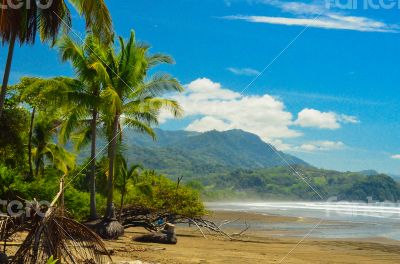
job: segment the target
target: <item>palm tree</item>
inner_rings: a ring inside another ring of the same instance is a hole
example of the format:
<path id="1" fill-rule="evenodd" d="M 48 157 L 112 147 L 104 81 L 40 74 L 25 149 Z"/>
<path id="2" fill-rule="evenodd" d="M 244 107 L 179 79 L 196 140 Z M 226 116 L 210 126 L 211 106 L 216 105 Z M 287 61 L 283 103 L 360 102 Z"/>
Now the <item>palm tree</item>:
<path id="1" fill-rule="evenodd" d="M 69 31 L 71 23 L 70 12 L 66 4 L 65 0 L 57 0 L 49 1 L 44 5 L 42 1 L 30 0 L 25 1 L 2 1 L 2 5 L 7 5 L 1 8 L 0 15 L 0 36 L 3 44 L 9 43 L 9 47 L 7 59 L 0 96 L 0 117 L 1 117 L 4 105 L 10 73 L 15 45 L 17 40 L 22 44 L 34 44 L 36 37 L 36 33 L 39 32 L 42 41 L 51 41 L 54 43 L 60 31 Z M 113 32 L 111 18 L 108 10 L 105 4 L 104 0 L 69 0 L 68 2 L 72 4 L 81 15 L 85 17 L 87 30 L 91 31 L 103 41 L 107 44 L 112 38 Z"/>
<path id="2" fill-rule="evenodd" d="M 100 96 L 101 90 L 101 85 L 97 76 L 97 72 L 94 67 L 95 63 L 102 51 L 102 47 L 99 41 L 93 35 L 89 35 L 86 39 L 84 44 L 80 45 L 68 37 L 63 37 L 58 44 L 63 61 L 70 61 L 74 68 L 78 79 L 76 81 L 79 85 L 72 85 L 71 89 L 66 97 L 70 106 L 72 102 L 74 106 L 70 112 L 69 117 L 62 127 L 61 134 L 64 141 L 69 138 L 72 131 L 79 129 L 79 137 L 74 137 L 80 139 L 76 142 L 78 150 L 85 143 L 91 142 L 90 173 L 89 172 L 90 188 L 90 219 L 93 220 L 97 219 L 96 198 L 96 151 L 97 129 L 99 114 L 99 109 L 102 101 Z M 91 117 L 87 118 L 88 114 Z"/>
<path id="3" fill-rule="evenodd" d="M 117 54 L 114 49 L 110 48 L 103 53 L 104 58 L 96 64 L 96 68 L 102 79 L 102 83 L 105 88 L 101 95 L 104 100 L 107 107 L 103 110 L 107 117 L 106 119 L 107 135 L 110 143 L 108 152 L 109 164 L 107 195 L 107 205 L 104 219 L 111 222 L 114 216 L 113 203 L 114 177 L 117 142 L 122 140 L 123 125 L 133 128 L 138 131 L 149 135 L 155 139 L 155 134 L 151 126 L 158 124 L 159 114 L 164 109 L 171 111 L 173 115 L 177 117 L 181 115 L 182 111 L 177 101 L 156 97 L 168 92 L 182 92 L 183 88 L 176 79 L 166 74 L 156 74 L 148 78 L 149 71 L 155 66 L 162 63 L 173 63 L 172 59 L 168 56 L 160 54 L 153 55 L 149 55 L 149 46 L 141 44 L 136 42 L 133 30 L 127 44 L 120 36 L 120 50 Z"/>
<path id="4" fill-rule="evenodd" d="M 95 174 L 96 166 L 96 136 L 99 113 L 99 105 L 101 104 L 100 91 L 101 87 L 97 77 L 97 73 L 92 67 L 93 61 L 102 51 L 102 46 L 99 40 L 90 33 L 82 45 L 80 45 L 67 36 L 62 37 L 57 44 L 63 61 L 70 61 L 75 70 L 78 79 L 59 77 L 49 79 L 31 78 L 23 78 L 18 86 L 22 91 L 22 100 L 29 103 L 32 107 L 31 127 L 33 124 L 36 107 L 43 105 L 44 97 L 46 107 L 50 102 L 54 104 L 63 111 L 65 115 L 60 126 L 60 135 L 59 139 L 61 144 L 65 145 L 69 139 L 73 138 L 77 150 L 87 143 L 91 142 L 91 146 L 90 171 L 89 175 L 90 183 L 90 217 L 92 220 L 97 219 L 96 200 Z"/>
<path id="5" fill-rule="evenodd" d="M 25 77 L 16 85 L 12 86 L 13 90 L 17 91 L 20 102 L 30 107 L 31 111 L 31 115 L 29 127 L 28 142 L 28 151 L 29 175 L 28 179 L 32 180 L 34 176 L 32 160 L 32 141 L 35 117 L 37 112 L 49 110 L 50 106 L 54 110 L 59 110 L 60 101 L 65 97 L 61 95 L 63 90 L 64 92 L 71 84 L 62 78 L 56 78 L 48 80 L 39 78 L 29 77 Z"/>
<path id="6" fill-rule="evenodd" d="M 117 156 L 117 159 L 119 167 L 117 172 L 116 175 L 119 182 L 116 186 L 120 191 L 121 192 L 121 196 L 119 212 L 119 220 L 121 220 L 122 213 L 124 204 L 124 200 L 127 192 L 128 191 L 127 186 L 129 181 L 132 180 L 135 186 L 138 183 L 140 174 L 140 170 L 143 170 L 143 166 L 135 164 L 128 167 L 128 164 L 124 156 L 120 154 L 120 155 Z"/>
<path id="7" fill-rule="evenodd" d="M 51 118 L 49 113 L 45 113 L 41 112 L 38 117 L 34 127 L 33 134 L 32 142 L 33 146 L 32 152 L 35 166 L 35 177 L 43 176 L 46 163 L 46 159 L 52 163 L 55 168 L 59 170 L 65 174 L 70 170 L 74 168 L 75 164 L 75 156 L 68 152 L 61 146 L 53 142 L 54 135 L 56 134 L 58 129 L 59 123 L 58 119 Z"/>

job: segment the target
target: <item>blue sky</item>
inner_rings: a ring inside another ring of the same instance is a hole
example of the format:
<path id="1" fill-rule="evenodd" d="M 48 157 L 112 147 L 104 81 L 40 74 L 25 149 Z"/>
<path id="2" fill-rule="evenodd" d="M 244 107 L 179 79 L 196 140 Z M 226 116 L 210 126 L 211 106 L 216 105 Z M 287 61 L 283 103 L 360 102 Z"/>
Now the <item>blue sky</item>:
<path id="1" fill-rule="evenodd" d="M 131 29 L 135 29 L 138 39 L 151 44 L 154 52 L 162 52 L 173 55 L 177 65 L 159 68 L 176 76 L 188 89 L 187 93 L 174 97 L 184 105 L 187 115 L 183 121 L 173 121 L 166 116 L 162 127 L 168 129 L 184 129 L 202 131 L 213 129 L 223 130 L 238 128 L 258 134 L 262 139 L 319 167 L 342 170 L 376 169 L 380 171 L 400 174 L 400 119 L 399 115 L 400 51 L 400 7 L 375 8 L 358 3 L 357 8 L 338 8 L 332 0 L 329 6 L 323 1 L 235 0 L 128 0 L 108 1 L 117 34 L 127 37 Z M 56 51 L 38 42 L 34 47 L 17 48 L 12 71 L 12 83 L 26 75 L 46 77 L 73 74 L 69 64 L 61 64 Z M 74 14 L 74 29 L 83 33 L 83 22 Z M 5 62 L 6 52 L 6 46 L 0 52 L 0 60 Z"/>

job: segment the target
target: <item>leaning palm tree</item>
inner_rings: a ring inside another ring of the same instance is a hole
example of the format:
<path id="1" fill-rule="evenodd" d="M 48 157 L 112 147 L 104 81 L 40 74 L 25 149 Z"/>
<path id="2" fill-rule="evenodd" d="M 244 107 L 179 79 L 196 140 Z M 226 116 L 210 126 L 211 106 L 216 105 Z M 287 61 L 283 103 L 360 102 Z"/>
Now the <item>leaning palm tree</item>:
<path id="1" fill-rule="evenodd" d="M 116 153 L 118 140 L 122 142 L 122 137 L 123 127 L 130 127 L 140 132 L 145 133 L 155 138 L 155 133 L 152 128 L 153 124 L 157 126 L 160 112 L 165 109 L 171 111 L 173 115 L 177 117 L 181 115 L 182 111 L 179 105 L 176 101 L 158 97 L 165 93 L 176 92 L 182 92 L 183 88 L 176 79 L 166 74 L 156 74 L 148 78 L 149 71 L 155 66 L 162 63 L 173 63 L 173 60 L 168 56 L 160 54 L 153 55 L 149 55 L 149 46 L 141 44 L 136 42 L 133 30 L 127 43 L 120 37 L 120 49 L 117 54 L 113 48 L 110 48 L 104 52 L 102 60 L 98 61 L 95 67 L 102 79 L 102 84 L 105 88 L 102 94 L 106 106 L 103 110 L 105 117 L 106 130 L 109 142 L 110 142 L 108 152 L 109 164 L 107 193 L 107 204 L 104 221 L 109 223 L 104 225 L 105 231 L 99 233 L 104 237 L 109 238 L 113 238 L 117 237 L 123 233 L 122 227 L 116 223 L 115 214 L 113 207 L 113 197 Z"/>
<path id="2" fill-rule="evenodd" d="M 21 1 L 13 0 L 1 0 L 2 7 L 0 11 L 0 37 L 3 44 L 9 43 L 9 48 L 0 96 L 0 117 L 1 117 L 4 105 L 11 68 L 15 45 L 18 40 L 22 44 L 34 44 L 36 37 L 38 31 L 42 41 L 51 41 L 54 43 L 60 31 L 69 31 L 71 24 L 71 20 L 70 13 L 65 0 L 42 1 L 32 0 Z M 104 0 L 69 0 L 68 2 L 72 4 L 81 15 L 85 17 L 87 29 L 91 31 L 103 41 L 108 42 L 112 39 L 113 32 L 111 18 L 108 10 L 105 4 Z"/>
<path id="3" fill-rule="evenodd" d="M 120 222 L 122 214 L 124 205 L 124 203 L 125 197 L 128 191 L 128 184 L 131 180 L 136 187 L 137 182 L 138 184 L 140 174 L 140 170 L 144 170 L 142 166 L 137 164 L 134 164 L 129 167 L 128 168 L 128 163 L 125 157 L 121 154 L 120 153 L 117 157 L 118 169 L 116 172 L 116 177 L 118 182 L 116 186 L 119 190 L 121 194 L 120 206 L 119 210 L 118 219 Z"/>

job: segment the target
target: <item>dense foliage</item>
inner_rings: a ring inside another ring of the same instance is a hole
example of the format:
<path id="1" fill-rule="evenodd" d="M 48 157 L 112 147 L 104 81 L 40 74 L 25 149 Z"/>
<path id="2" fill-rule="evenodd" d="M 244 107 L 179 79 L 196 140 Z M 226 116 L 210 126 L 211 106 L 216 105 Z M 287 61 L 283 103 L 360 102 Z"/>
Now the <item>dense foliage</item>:
<path id="1" fill-rule="evenodd" d="M 171 213 L 192 217 L 203 215 L 205 210 L 197 191 L 179 182 L 178 183 L 154 172 L 135 165 L 135 160 L 126 161 L 125 157 L 131 151 L 129 145 L 124 144 L 123 126 L 132 127 L 135 134 L 144 133 L 155 139 L 153 127 L 157 125 L 160 113 L 166 109 L 178 118 L 183 112 L 177 102 L 163 97 L 164 93 L 182 92 L 183 88 L 177 80 L 168 74 L 160 73 L 148 76 L 153 67 L 160 64 L 173 62 L 171 57 L 161 54 L 149 55 L 149 46 L 136 41 L 133 30 L 128 42 L 119 37 L 119 45 L 112 43 L 105 45 L 94 35 L 89 33 L 84 46 L 65 36 L 57 44 L 63 60 L 71 62 L 76 74 L 76 78 L 57 77 L 48 79 L 25 77 L 17 84 L 8 88 L 7 100 L 0 124 L 0 199 L 9 200 L 19 200 L 26 203 L 33 200 L 51 202 L 59 191 L 60 179 L 64 177 L 66 183 L 65 192 L 65 207 L 71 216 L 78 220 L 97 219 L 97 210 L 105 215 L 105 219 L 113 219 L 113 207 L 138 206 L 161 210 L 167 210 Z M 76 159 L 84 145 L 91 149 L 88 159 Z M 108 139 L 98 149 L 96 140 L 98 135 Z"/>
<path id="2" fill-rule="evenodd" d="M 335 197 L 340 200 L 365 201 L 370 197 L 375 200 L 384 201 L 384 200 L 395 201 L 400 200 L 400 186 L 390 176 L 382 175 L 374 171 L 368 171 L 357 173 L 349 172 L 345 173 L 314 168 L 297 158 L 280 152 L 274 152 L 271 147 L 254 135 L 238 130 L 223 132 L 214 131 L 205 133 L 199 133 L 180 131 L 170 131 L 156 130 L 158 141 L 154 142 L 142 136 L 134 134 L 127 129 L 125 136 L 127 159 L 163 173 L 173 179 L 180 177 L 193 188 L 197 189 L 206 200 L 251 199 L 297 200 L 317 200 Z M 282 158 L 289 161 L 291 165 L 298 173 L 294 173 Z M 81 154 L 81 158 L 87 156 L 88 152 L 84 150 Z M 320 198 L 316 193 L 304 180 L 308 182 L 321 196 Z"/>
<path id="3" fill-rule="evenodd" d="M 366 201 L 369 199 L 376 201 L 400 201 L 400 183 L 394 181 L 391 177 L 384 175 L 367 176 L 357 173 L 348 172 L 344 173 L 334 171 L 318 169 L 310 167 L 295 167 L 296 173 L 291 169 L 287 167 L 279 167 L 267 169 L 249 170 L 235 170 L 224 173 L 213 173 L 197 179 L 196 181 L 201 183 L 205 186 L 202 190 L 204 195 L 209 199 L 230 199 L 235 198 L 260 199 L 289 200 L 322 200 L 334 199 L 350 201 Z"/>
<path id="4" fill-rule="evenodd" d="M 145 170 L 139 174 L 136 179 L 129 179 L 127 182 L 127 192 L 125 200 L 125 205 L 130 206 L 137 206 L 161 210 L 166 210 L 175 214 L 191 217 L 203 215 L 205 213 L 205 209 L 200 199 L 199 193 L 192 188 L 182 184 L 178 185 L 177 183 L 167 178 L 152 171 Z M 61 175 L 54 169 L 48 170 L 45 176 L 28 182 L 24 178 L 17 170 L 12 170 L 0 165 L 0 197 L 7 200 L 18 199 L 24 201 L 33 201 L 34 198 L 38 201 L 47 201 L 51 202 L 59 190 L 59 179 Z M 80 220 L 85 220 L 89 216 L 90 208 L 88 188 L 86 175 L 80 173 L 74 183 L 68 186 L 65 192 L 65 205 L 68 212 L 73 218 Z M 104 213 L 106 202 L 105 196 L 107 192 L 105 188 L 100 188 L 96 198 L 99 211 Z M 115 195 L 115 200 L 118 205 L 121 198 L 121 191 L 117 188 Z M 98 181 L 99 186 L 105 181 L 105 174 L 100 174 Z M 71 180 L 72 175 L 70 178 L 66 178 L 67 182 Z"/>

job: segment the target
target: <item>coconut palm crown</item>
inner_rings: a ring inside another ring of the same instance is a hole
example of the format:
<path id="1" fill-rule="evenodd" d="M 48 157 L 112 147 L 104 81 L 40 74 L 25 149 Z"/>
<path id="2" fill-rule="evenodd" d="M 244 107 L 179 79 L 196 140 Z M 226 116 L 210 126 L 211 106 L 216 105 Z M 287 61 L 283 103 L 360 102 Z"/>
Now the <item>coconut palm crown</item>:
<path id="1" fill-rule="evenodd" d="M 33 44 L 38 33 L 42 41 L 50 41 L 54 44 L 61 31 L 68 32 L 71 26 L 71 18 L 70 11 L 65 0 L 26 0 L 22 1 L 18 0 L 0 0 L 2 5 L 0 12 L 0 36 L 2 44 L 9 43 L 8 53 L 0 95 L 0 117 L 1 117 L 4 105 L 11 69 L 15 45 L 18 40 L 20 44 Z M 105 4 L 104 0 L 69 0 L 68 2 L 73 5 L 80 14 L 85 17 L 87 30 L 92 32 L 105 43 L 109 43 L 112 39 L 113 35 L 112 23 L 110 14 Z"/>
<path id="2" fill-rule="evenodd" d="M 122 141 L 123 127 L 130 127 L 140 132 L 145 133 L 155 138 L 155 134 L 152 128 L 153 125 L 158 125 L 160 114 L 162 110 L 168 110 L 176 117 L 182 116 L 183 111 L 177 102 L 173 100 L 162 98 L 161 96 L 167 93 L 178 92 L 182 92 L 183 88 L 177 80 L 168 74 L 157 73 L 149 77 L 149 72 L 156 66 L 163 63 L 171 64 L 174 61 L 168 56 L 161 54 L 149 55 L 149 46 L 136 42 L 135 35 L 132 30 L 129 40 L 126 43 L 120 36 L 119 41 L 119 51 L 117 52 L 111 47 L 102 54 L 103 58 L 96 65 L 92 65 L 97 69 L 98 74 L 101 78 L 104 89 L 101 96 L 105 102 L 103 110 L 108 138 L 110 142 L 108 156 L 109 160 L 107 208 L 105 216 L 106 220 L 112 218 L 115 161 L 116 153 L 117 141 Z"/>

